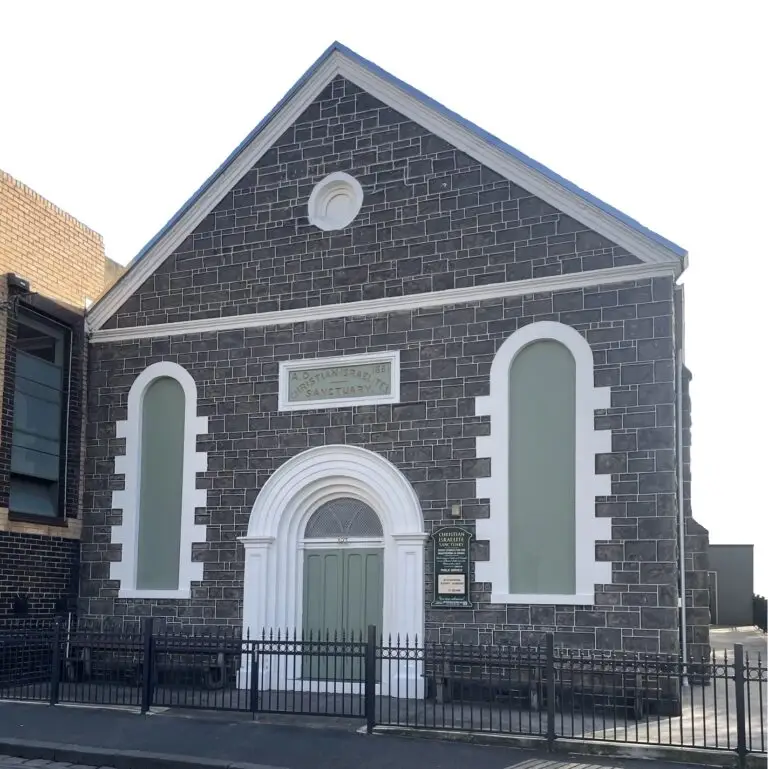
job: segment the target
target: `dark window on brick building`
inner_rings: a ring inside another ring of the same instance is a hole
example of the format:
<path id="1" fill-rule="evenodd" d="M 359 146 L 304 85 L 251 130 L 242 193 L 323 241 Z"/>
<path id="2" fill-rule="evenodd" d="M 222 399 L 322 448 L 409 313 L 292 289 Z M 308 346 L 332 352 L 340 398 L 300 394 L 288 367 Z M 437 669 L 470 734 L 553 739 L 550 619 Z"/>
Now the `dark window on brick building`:
<path id="1" fill-rule="evenodd" d="M 17 322 L 9 510 L 15 514 L 49 517 L 62 515 L 64 495 L 66 428 L 70 333 L 68 328 L 35 313 L 19 311 Z"/>

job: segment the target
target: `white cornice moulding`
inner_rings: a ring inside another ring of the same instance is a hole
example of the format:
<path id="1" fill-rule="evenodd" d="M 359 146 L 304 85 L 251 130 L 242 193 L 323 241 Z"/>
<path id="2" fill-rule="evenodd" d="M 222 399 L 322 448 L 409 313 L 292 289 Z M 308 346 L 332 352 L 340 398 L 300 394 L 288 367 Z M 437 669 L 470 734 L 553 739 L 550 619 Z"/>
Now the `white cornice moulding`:
<path id="1" fill-rule="evenodd" d="M 89 314 L 89 326 L 97 331 L 157 268 L 179 246 L 232 187 L 261 157 L 336 75 L 342 75 L 383 102 L 509 180 L 649 263 L 674 265 L 678 271 L 686 265 L 670 250 L 532 168 L 519 159 L 486 141 L 468 128 L 437 112 L 399 87 L 337 52 L 322 64 L 254 139 L 223 171 L 211 186 L 200 195 L 176 224 L 141 259 L 130 267 L 130 272 L 110 289 Z"/>
<path id="2" fill-rule="evenodd" d="M 546 293 L 647 279 L 653 277 L 676 277 L 679 272 L 673 265 L 643 264 L 523 280 L 507 283 L 499 283 L 386 298 L 261 313 L 257 313 L 112 329 L 91 330 L 90 340 L 95 343 L 101 343 L 190 334 L 197 334 L 247 328 L 256 328 L 346 317 L 374 315 L 461 304 L 547 292 Z"/>

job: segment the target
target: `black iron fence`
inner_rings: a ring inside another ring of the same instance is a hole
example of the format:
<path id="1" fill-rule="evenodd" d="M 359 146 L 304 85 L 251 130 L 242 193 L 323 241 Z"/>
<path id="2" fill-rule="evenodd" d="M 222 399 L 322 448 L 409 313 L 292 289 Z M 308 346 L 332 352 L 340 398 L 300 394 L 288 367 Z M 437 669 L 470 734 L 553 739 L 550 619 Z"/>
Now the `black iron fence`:
<path id="1" fill-rule="evenodd" d="M 148 617 L 142 626 L 107 629 L 56 622 L 14 622 L 0 625 L 0 699 L 129 706 L 147 712 L 152 707 L 189 708 L 337 716 L 364 719 L 371 731 L 376 725 L 536 736 L 551 742 L 564 738 L 733 751 L 743 760 L 749 752 L 766 753 L 766 698 L 768 676 L 762 655 L 745 653 L 741 646 L 685 665 L 675 656 L 555 649 L 551 634 L 542 648 L 414 642 L 378 638 L 374 627 L 365 635 L 340 636 L 270 632 L 253 639 L 230 629 L 194 636 L 155 626 Z"/>

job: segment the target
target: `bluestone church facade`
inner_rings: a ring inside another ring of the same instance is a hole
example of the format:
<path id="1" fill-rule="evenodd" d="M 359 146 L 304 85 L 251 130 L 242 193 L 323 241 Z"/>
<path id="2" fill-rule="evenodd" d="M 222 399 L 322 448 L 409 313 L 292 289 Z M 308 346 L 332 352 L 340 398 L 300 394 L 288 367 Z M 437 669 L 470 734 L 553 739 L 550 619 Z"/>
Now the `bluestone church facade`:
<path id="1" fill-rule="evenodd" d="M 337 43 L 333 45 L 132 263 L 125 276 L 89 311 L 89 383 L 80 603 L 81 616 L 128 622 L 149 615 L 189 629 L 212 625 L 356 631 L 372 622 L 385 634 L 470 643 L 537 644 L 552 630 L 557 644 L 573 648 L 660 652 L 699 654 L 708 648 L 707 533 L 690 515 L 688 372 L 683 365 L 683 300 L 677 280 L 687 265 L 685 252 Z M 472 534 L 467 607 L 434 607 L 434 531 L 455 525 Z"/>

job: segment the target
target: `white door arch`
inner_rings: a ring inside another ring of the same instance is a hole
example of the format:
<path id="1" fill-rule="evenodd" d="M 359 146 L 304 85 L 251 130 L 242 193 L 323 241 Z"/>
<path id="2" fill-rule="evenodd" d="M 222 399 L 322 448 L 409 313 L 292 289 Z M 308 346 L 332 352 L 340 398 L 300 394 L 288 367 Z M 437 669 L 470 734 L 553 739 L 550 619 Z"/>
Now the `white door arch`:
<path id="1" fill-rule="evenodd" d="M 243 618 L 244 631 L 257 638 L 263 631 L 298 631 L 302 625 L 302 561 L 299 547 L 308 518 L 324 502 L 341 497 L 358 499 L 370 506 L 380 518 L 383 531 L 384 563 L 383 627 L 379 630 L 384 637 L 424 638 L 424 551 L 426 537 L 420 503 L 409 482 L 397 468 L 382 456 L 364 448 L 341 445 L 329 445 L 306 450 L 283 464 L 270 477 L 258 495 L 251 512 L 247 535 L 241 538 L 245 551 Z"/>

